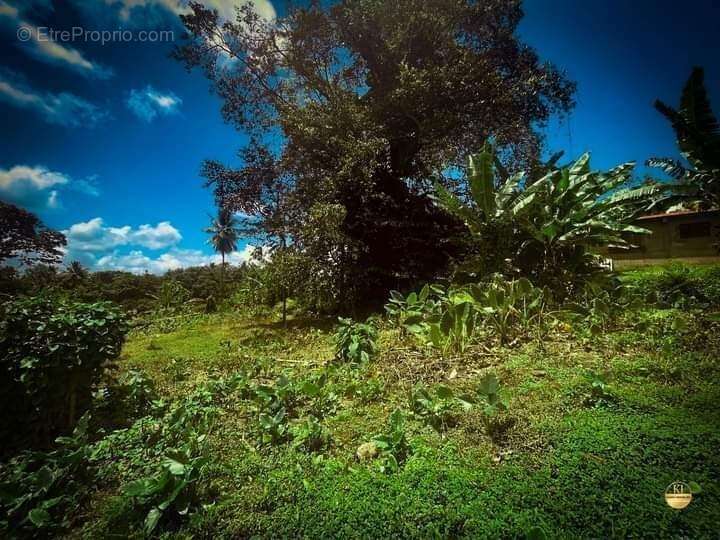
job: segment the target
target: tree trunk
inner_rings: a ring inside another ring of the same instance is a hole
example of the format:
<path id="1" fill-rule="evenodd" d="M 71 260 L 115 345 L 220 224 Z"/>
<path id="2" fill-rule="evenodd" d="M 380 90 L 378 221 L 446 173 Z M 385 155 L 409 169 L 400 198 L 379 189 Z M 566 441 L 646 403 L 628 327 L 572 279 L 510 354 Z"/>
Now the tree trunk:
<path id="1" fill-rule="evenodd" d="M 221 263 L 220 282 L 220 286 L 221 300 L 224 300 L 225 296 L 224 278 L 225 266 L 225 253 L 221 251 Z"/>

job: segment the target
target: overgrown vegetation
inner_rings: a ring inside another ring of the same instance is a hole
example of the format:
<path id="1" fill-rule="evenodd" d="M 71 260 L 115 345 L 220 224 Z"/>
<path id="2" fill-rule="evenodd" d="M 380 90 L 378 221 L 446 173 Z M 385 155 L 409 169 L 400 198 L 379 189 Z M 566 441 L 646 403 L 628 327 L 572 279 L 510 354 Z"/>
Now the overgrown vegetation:
<path id="1" fill-rule="evenodd" d="M 0 536 L 11 538 L 377 538 L 516 538 L 715 537 L 720 510 L 720 413 L 720 268 L 677 265 L 612 273 L 595 253 L 600 248 L 630 248 L 634 235 L 650 234 L 635 218 L 679 199 L 706 207 L 717 205 L 718 126 L 708 103 L 701 71 L 693 71 L 677 111 L 659 102 L 656 107 L 673 122 L 680 149 L 693 167 L 655 159 L 679 184 L 634 181 L 632 162 L 607 171 L 593 171 L 586 153 L 568 165 L 558 165 L 562 152 L 542 161 L 539 129 L 553 113 L 569 111 L 575 86 L 518 39 L 519 1 L 342 0 L 331 6 L 313 2 L 269 22 L 246 4 L 231 22 L 197 2 L 181 17 L 189 33 L 174 54 L 190 68 L 202 67 L 223 101 L 225 117 L 251 134 L 239 171 L 208 161 L 202 168 L 219 210 L 207 232 L 222 264 L 156 275 L 88 271 L 78 263 L 55 267 L 60 255 L 65 238 L 22 209 L 2 203 L 8 238 L 0 239 L 0 262 L 20 255 L 29 267 L 2 269 L 0 320 Z M 236 268 L 225 263 L 243 233 L 263 243 L 254 260 Z M 680 513 L 664 504 L 663 492 L 675 480 L 692 486 L 692 504 Z M 280 133 L 283 145 L 268 143 Z"/>

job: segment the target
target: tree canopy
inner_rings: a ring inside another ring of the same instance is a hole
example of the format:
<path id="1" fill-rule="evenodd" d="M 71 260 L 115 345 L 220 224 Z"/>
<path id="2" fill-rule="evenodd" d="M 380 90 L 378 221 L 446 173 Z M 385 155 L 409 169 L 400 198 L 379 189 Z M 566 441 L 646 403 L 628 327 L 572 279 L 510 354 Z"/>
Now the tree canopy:
<path id="1" fill-rule="evenodd" d="M 364 284 L 364 295 L 373 290 L 384 296 L 386 289 L 433 277 L 459 247 L 451 238 L 463 225 L 434 204 L 430 197 L 434 181 L 449 184 L 462 181 L 466 156 L 491 137 L 509 170 L 533 165 L 541 153 L 542 139 L 538 130 L 552 115 L 571 109 L 574 84 L 517 38 L 516 30 L 523 14 L 519 1 L 417 0 L 343 0 L 327 8 L 315 1 L 271 22 L 263 19 L 248 4 L 238 10 L 236 21 L 224 21 L 212 10 L 191 2 L 192 12 L 183 18 L 189 38 L 174 54 L 189 68 L 202 68 L 223 101 L 224 118 L 252 136 L 252 143 L 241 151 L 242 166 L 236 170 L 215 162 L 206 163 L 205 172 L 218 197 L 246 215 L 261 231 L 275 235 L 280 228 L 294 248 L 332 262 L 326 273 L 336 283 Z M 328 216 L 329 222 L 307 227 L 321 216 Z"/>
<path id="2" fill-rule="evenodd" d="M 14 257 L 19 258 L 24 264 L 41 263 L 48 264 L 59 263 L 62 259 L 63 253 L 61 249 L 66 245 L 66 237 L 61 233 L 46 227 L 38 217 L 28 211 L 6 202 L 0 201 L 0 229 L 3 233 L 0 237 L 0 263 Z"/>

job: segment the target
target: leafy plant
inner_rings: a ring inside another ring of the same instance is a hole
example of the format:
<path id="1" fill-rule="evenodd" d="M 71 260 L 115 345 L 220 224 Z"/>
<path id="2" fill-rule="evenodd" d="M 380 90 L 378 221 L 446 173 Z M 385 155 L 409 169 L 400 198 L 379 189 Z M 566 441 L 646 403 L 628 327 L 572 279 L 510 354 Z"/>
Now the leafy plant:
<path id="1" fill-rule="evenodd" d="M 278 444 L 287 440 L 288 436 L 288 431 L 289 425 L 285 408 L 280 408 L 273 415 L 266 412 L 260 412 L 258 419 L 260 442 L 266 444 Z"/>
<path id="2" fill-rule="evenodd" d="M 421 384 L 417 384 L 410 394 L 410 406 L 413 413 L 425 423 L 429 425 L 439 433 L 443 432 L 455 423 L 455 416 L 459 405 L 468 403 L 456 398 L 451 388 L 444 385 L 437 385 L 432 393 Z"/>
<path id="3" fill-rule="evenodd" d="M 380 452 L 380 456 L 382 460 L 380 466 L 382 471 L 395 471 L 400 466 L 411 453 L 411 449 L 406 437 L 405 426 L 405 417 L 400 409 L 395 409 L 388 419 L 388 428 L 386 432 L 373 437 L 373 441 Z"/>
<path id="4" fill-rule="evenodd" d="M 70 431 L 92 402 L 93 387 L 97 385 L 109 363 L 118 356 L 127 331 L 127 325 L 121 313 L 108 303 L 87 304 L 46 297 L 22 298 L 7 302 L 0 307 L 0 403 L 3 413 L 0 423 L 0 432 L 4 440 L 4 452 L 21 442 L 33 444 L 48 445 L 57 434 Z"/>
<path id="5" fill-rule="evenodd" d="M 432 345 L 446 352 L 451 350 L 462 353 L 466 350 L 471 341 L 477 320 L 477 311 L 471 301 L 463 300 L 456 303 L 451 303 L 443 309 L 440 315 L 431 320 L 429 327 L 429 339 Z"/>
<path id="6" fill-rule="evenodd" d="M 404 330 L 412 334 L 420 334 L 427 331 L 426 319 L 435 313 L 440 305 L 440 301 L 446 297 L 446 290 L 438 284 L 427 284 L 418 292 L 410 292 L 406 297 L 397 291 L 390 291 L 390 298 L 384 307 L 388 317 Z"/>
<path id="7" fill-rule="evenodd" d="M 567 168 L 554 168 L 534 182 L 526 181 L 522 172 L 508 177 L 496 158 L 492 147 L 487 143 L 480 153 L 469 158 L 468 175 L 470 203 L 466 204 L 455 194 L 440 185 L 436 185 L 437 201 L 449 212 L 463 220 L 475 237 L 482 237 L 489 227 L 502 228 L 511 225 L 508 242 L 520 232 L 524 237 L 517 253 L 513 255 L 514 264 L 529 276 L 533 275 L 542 282 L 554 284 L 558 291 L 567 289 L 567 281 L 572 282 L 575 276 L 595 266 L 587 248 L 600 246 L 631 247 L 626 234 L 646 234 L 650 231 L 631 224 L 638 212 L 649 205 L 661 189 L 655 186 L 629 187 L 634 163 L 626 163 L 604 173 L 591 171 L 587 152 Z"/>
<path id="8" fill-rule="evenodd" d="M 142 371 L 136 370 L 130 370 L 121 378 L 120 383 L 126 398 L 126 402 L 134 415 L 139 416 L 148 412 L 152 404 L 158 397 L 156 388 L 153 380 L 147 377 Z"/>
<path id="9" fill-rule="evenodd" d="M 485 405 L 484 411 L 486 415 L 490 417 L 494 416 L 497 412 L 507 410 L 508 406 L 508 402 L 501 392 L 500 382 L 495 374 L 491 373 L 484 376 L 481 380 L 477 389 L 477 395 L 484 401 Z"/>
<path id="10" fill-rule="evenodd" d="M 309 415 L 295 423 L 290 429 L 293 439 L 293 446 L 297 447 L 301 447 L 311 452 L 316 452 L 326 447 L 330 441 L 330 437 L 318 419 L 314 415 Z"/>
<path id="11" fill-rule="evenodd" d="M 377 330 L 372 320 L 369 320 L 363 323 L 356 323 L 347 318 L 338 318 L 339 324 L 334 337 L 336 354 L 336 358 L 343 361 L 355 363 L 364 363 L 369 361 L 376 352 L 376 346 Z"/>
<path id="12" fill-rule="evenodd" d="M 615 397 L 610 389 L 609 378 L 606 374 L 597 373 L 592 371 L 589 371 L 584 374 L 584 385 L 582 393 L 583 402 L 587 405 L 592 406 L 601 406 L 610 405 L 615 402 Z"/>
<path id="13" fill-rule="evenodd" d="M 343 393 L 348 397 L 357 399 L 364 403 L 368 403 L 377 399 L 381 396 L 384 390 L 384 384 L 375 378 L 360 376 L 359 374 L 346 385 Z"/>
<path id="14" fill-rule="evenodd" d="M 160 308 L 166 310 L 180 307 L 190 299 L 190 291 L 183 286 L 178 280 L 170 279 L 163 282 L 158 292 L 154 297 L 157 301 Z"/>
<path id="15" fill-rule="evenodd" d="M 0 531 L 6 533 L 24 531 L 31 536 L 57 534 L 71 526 L 77 507 L 83 500 L 87 492 L 87 486 L 93 477 L 94 471 L 88 464 L 90 449 L 88 438 L 89 412 L 80 419 L 71 436 L 57 438 L 57 449 L 47 452 L 26 452 L 0 465 L 0 512 L 4 517 L 0 518 Z"/>
<path id="16" fill-rule="evenodd" d="M 720 204 L 720 126 L 711 108 L 704 84 L 704 70 L 695 66 L 683 89 L 679 109 L 674 109 L 657 99 L 654 107 L 671 122 L 681 154 L 689 163 L 692 168 L 686 168 L 681 162 L 668 158 L 650 158 L 646 165 L 659 168 L 678 182 L 672 186 L 674 193 L 674 199 L 684 202 L 694 202 L 708 208 L 717 208 Z"/>
<path id="17" fill-rule="evenodd" d="M 469 289 L 484 319 L 490 323 L 498 333 L 501 345 L 506 344 L 513 326 L 518 326 L 523 328 L 527 331 L 532 323 L 540 323 L 544 310 L 545 295 L 542 290 L 532 285 L 530 281 L 525 278 L 514 280 L 507 280 L 496 274 L 485 286 L 475 285 Z"/>
<path id="18" fill-rule="evenodd" d="M 162 519 L 170 519 L 174 517 L 183 517 L 201 509 L 202 505 L 198 484 L 202 477 L 209 462 L 209 457 L 201 450 L 197 444 L 187 444 L 180 450 L 168 453 L 160 465 L 157 473 L 146 478 L 130 483 L 123 488 L 123 494 L 135 500 L 141 505 L 149 508 L 144 521 L 144 530 L 147 535 L 151 535 Z M 200 435 L 196 442 L 201 445 L 206 435 Z"/>

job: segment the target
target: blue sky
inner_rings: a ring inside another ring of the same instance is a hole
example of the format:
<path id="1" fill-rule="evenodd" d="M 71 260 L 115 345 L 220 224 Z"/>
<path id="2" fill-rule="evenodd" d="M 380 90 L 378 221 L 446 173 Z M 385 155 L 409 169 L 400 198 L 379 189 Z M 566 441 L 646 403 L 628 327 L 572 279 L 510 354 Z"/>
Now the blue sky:
<path id="1" fill-rule="evenodd" d="M 221 120 L 219 100 L 210 93 L 208 83 L 199 72 L 189 73 L 167 55 L 182 31 L 178 21 L 179 0 L 0 0 L 0 111 L 6 127 L 0 134 L 0 197 L 34 210 L 51 226 L 67 232 L 70 257 L 92 267 L 161 272 L 171 267 L 208 263 L 214 259 L 203 231 L 213 203 L 198 174 L 202 160 L 210 158 L 233 164 L 245 138 Z M 671 129 L 651 105 L 656 96 L 674 105 L 693 65 L 704 65 L 712 102 L 720 104 L 720 45 L 716 26 L 720 16 L 720 2 L 687 0 L 679 10 L 674 0 L 583 2 L 564 0 L 527 0 L 520 35 L 540 52 L 541 57 L 557 64 L 578 82 L 577 107 L 568 120 L 554 122 L 546 131 L 549 150 L 565 149 L 568 156 L 592 150 L 594 167 L 606 168 L 631 159 L 641 163 L 651 155 L 677 156 Z M 70 40 L 48 42 L 48 30 L 127 30 L 131 38 L 156 41 L 98 43 L 91 34 Z M 278 1 L 256 0 L 256 9 L 268 18 L 284 9 Z M 225 14 L 232 13 L 234 0 L 203 0 Z M 143 36 L 138 33 L 149 29 L 173 31 L 173 36 Z M 240 251 L 232 260 L 239 261 L 246 255 Z"/>

